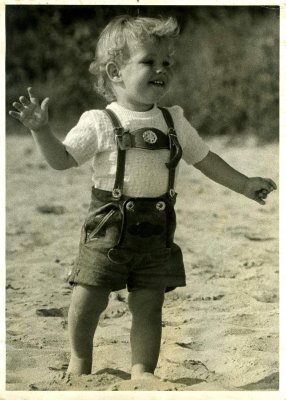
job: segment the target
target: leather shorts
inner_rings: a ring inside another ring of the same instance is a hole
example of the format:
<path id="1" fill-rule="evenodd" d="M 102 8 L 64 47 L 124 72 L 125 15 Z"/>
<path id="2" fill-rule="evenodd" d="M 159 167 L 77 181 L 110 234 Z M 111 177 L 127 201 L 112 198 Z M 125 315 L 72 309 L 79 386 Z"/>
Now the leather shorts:
<path id="1" fill-rule="evenodd" d="M 129 290 L 139 287 L 168 287 L 185 286 L 185 275 L 181 250 L 173 241 L 176 225 L 176 217 L 174 209 L 175 200 L 166 194 L 156 198 L 133 198 L 124 196 L 119 200 L 114 200 L 111 192 L 93 188 L 91 202 L 86 220 L 82 228 L 78 258 L 69 278 L 70 283 L 79 283 L 108 286 L 115 290 L 123 289 L 127 285 Z"/>

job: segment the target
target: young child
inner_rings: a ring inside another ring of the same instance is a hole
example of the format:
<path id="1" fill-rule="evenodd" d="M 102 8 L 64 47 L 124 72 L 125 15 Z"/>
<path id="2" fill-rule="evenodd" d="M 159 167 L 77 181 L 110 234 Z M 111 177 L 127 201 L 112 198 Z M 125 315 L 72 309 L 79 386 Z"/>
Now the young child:
<path id="1" fill-rule="evenodd" d="M 78 166 L 92 159 L 93 173 L 92 197 L 88 214 L 82 229 L 78 258 L 69 279 L 73 286 L 72 299 L 68 317 L 71 348 L 71 355 L 68 372 L 72 374 L 90 374 L 92 370 L 93 339 L 100 315 L 107 306 L 110 293 L 127 287 L 129 292 L 128 302 L 132 316 L 131 338 L 132 362 L 131 379 L 155 378 L 154 372 L 158 360 L 161 337 L 161 318 L 165 292 L 186 285 L 181 249 L 173 241 L 176 223 L 174 208 L 176 197 L 175 186 L 176 168 L 181 157 L 211 179 L 263 205 L 268 194 L 277 187 L 271 179 L 255 177 L 250 178 L 235 170 L 210 150 L 184 116 L 181 108 L 177 106 L 161 109 L 157 104 L 168 90 L 172 79 L 174 48 L 173 40 L 178 34 L 178 24 L 173 18 L 159 19 L 123 16 L 115 18 L 103 31 L 98 41 L 95 60 L 91 63 L 90 72 L 95 75 L 97 89 L 110 103 L 105 110 L 91 110 L 84 113 L 77 124 L 68 134 L 63 142 L 56 138 L 50 128 L 48 114 L 48 97 L 40 104 L 32 89 L 28 88 L 29 98 L 21 96 L 18 102 L 12 103 L 16 110 L 9 113 L 29 129 L 50 166 L 60 170 Z"/>

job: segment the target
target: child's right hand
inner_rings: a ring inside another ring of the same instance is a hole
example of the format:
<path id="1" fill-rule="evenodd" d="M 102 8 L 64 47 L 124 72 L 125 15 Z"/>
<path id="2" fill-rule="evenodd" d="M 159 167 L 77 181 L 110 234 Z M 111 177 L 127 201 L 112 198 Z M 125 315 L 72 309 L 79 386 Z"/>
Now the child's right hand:
<path id="1" fill-rule="evenodd" d="M 37 130 L 45 126 L 48 122 L 48 106 L 49 98 L 45 98 L 41 104 L 34 94 L 31 87 L 28 88 L 29 99 L 23 96 L 19 98 L 20 102 L 14 102 L 13 107 L 18 111 L 9 111 L 9 115 L 18 120 L 26 127 L 31 130 Z"/>

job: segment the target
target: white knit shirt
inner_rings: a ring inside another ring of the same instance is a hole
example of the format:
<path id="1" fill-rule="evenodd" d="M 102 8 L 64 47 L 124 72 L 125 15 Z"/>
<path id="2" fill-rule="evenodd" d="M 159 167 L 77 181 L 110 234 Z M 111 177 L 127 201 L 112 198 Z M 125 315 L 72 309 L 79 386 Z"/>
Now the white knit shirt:
<path id="1" fill-rule="evenodd" d="M 113 189 L 116 171 L 117 149 L 112 124 L 108 116 L 101 110 L 91 110 L 83 113 L 77 124 L 67 135 L 63 142 L 67 150 L 73 157 L 79 166 L 92 159 L 92 184 L 97 188 L 110 191 Z M 167 191 L 168 181 L 168 170 L 165 163 L 169 161 L 169 150 L 150 150 L 133 148 L 126 151 L 126 160 L 123 192 L 127 195 L 137 197 L 158 197 Z M 184 116 L 182 108 L 178 106 L 168 108 L 173 118 L 177 136 L 183 151 L 183 159 L 189 164 L 194 164 L 200 161 L 207 155 L 209 148 Z M 146 127 L 159 129 L 167 134 L 168 129 L 161 111 L 157 106 L 146 112 L 137 112 L 126 109 L 115 102 L 106 106 L 116 113 L 123 127 L 131 131 Z M 177 166 L 176 174 L 179 168 Z"/>

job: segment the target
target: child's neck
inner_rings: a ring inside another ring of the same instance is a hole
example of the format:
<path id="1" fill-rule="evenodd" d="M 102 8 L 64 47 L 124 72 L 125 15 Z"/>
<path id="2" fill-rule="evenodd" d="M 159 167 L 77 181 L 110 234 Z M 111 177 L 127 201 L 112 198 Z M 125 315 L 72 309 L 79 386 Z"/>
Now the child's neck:
<path id="1" fill-rule="evenodd" d="M 136 104 L 128 102 L 127 102 L 117 99 L 117 103 L 121 106 L 131 111 L 140 112 L 150 111 L 154 106 L 154 104 L 148 104 L 150 105 L 144 104 Z"/>

